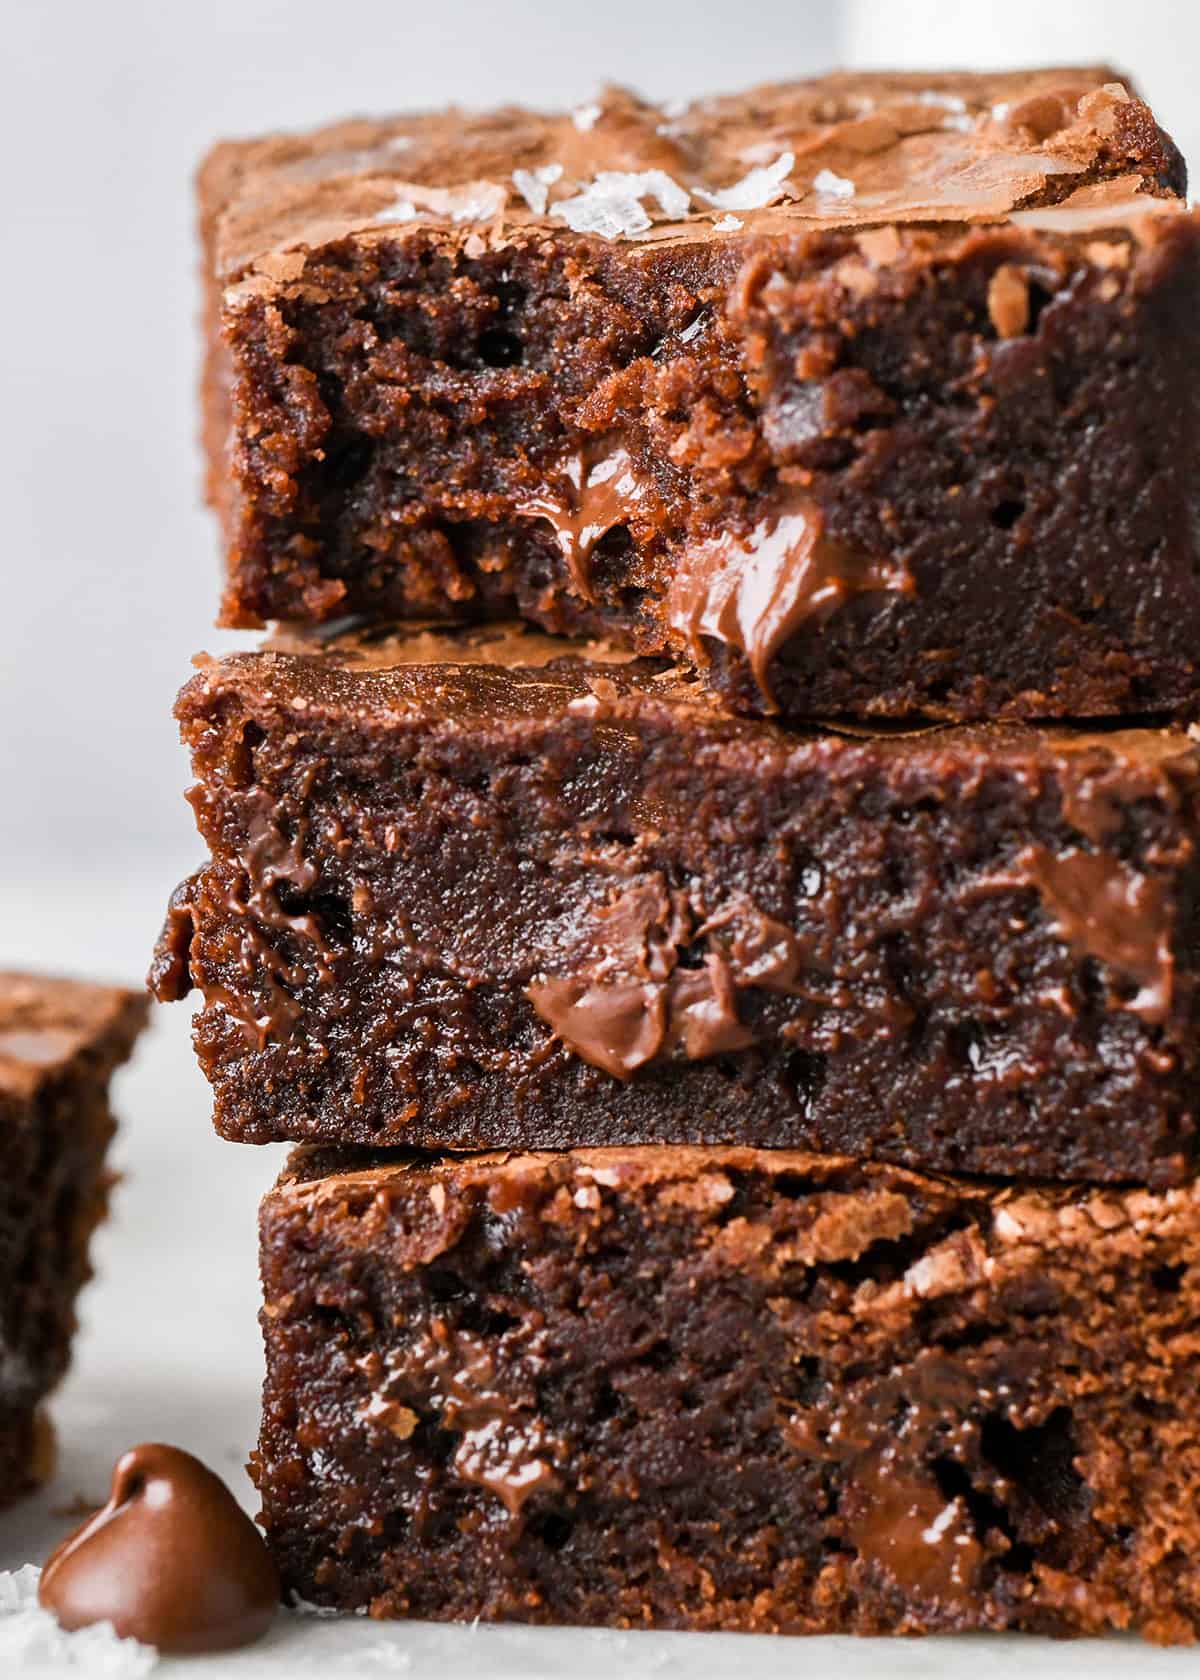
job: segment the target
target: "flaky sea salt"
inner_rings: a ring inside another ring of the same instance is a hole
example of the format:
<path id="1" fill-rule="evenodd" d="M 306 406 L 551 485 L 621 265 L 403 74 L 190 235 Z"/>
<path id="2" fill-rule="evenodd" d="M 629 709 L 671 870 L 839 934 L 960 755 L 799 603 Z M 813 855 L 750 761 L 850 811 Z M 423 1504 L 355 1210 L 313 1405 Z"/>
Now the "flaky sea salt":
<path id="1" fill-rule="evenodd" d="M 776 201 L 785 192 L 785 184 L 795 164 L 794 153 L 784 152 L 771 164 L 751 169 L 742 179 L 727 188 L 712 193 L 698 188 L 695 195 L 708 203 L 726 211 L 742 211 L 765 207 Z"/>
<path id="2" fill-rule="evenodd" d="M 841 177 L 828 168 L 824 168 L 814 177 L 813 186 L 818 193 L 827 196 L 841 198 L 852 198 L 855 194 L 855 184 L 847 178 Z"/>
<path id="3" fill-rule="evenodd" d="M 474 221 L 490 221 L 500 214 L 506 206 L 508 195 L 506 189 L 498 183 L 486 181 L 472 181 L 452 188 L 428 187 L 406 182 L 401 184 L 396 201 L 373 216 L 376 222 L 406 222 L 416 219 L 422 211 L 460 223 Z"/>
<path id="4" fill-rule="evenodd" d="M 919 102 L 926 105 L 939 107 L 950 112 L 962 113 L 966 111 L 965 101 L 959 96 L 933 90 L 924 90 L 918 96 Z"/>
<path id="5" fill-rule="evenodd" d="M 577 129 L 584 132 L 589 131 L 594 128 L 602 113 L 602 106 L 597 103 L 589 103 L 577 107 L 572 113 L 572 121 Z"/>
<path id="6" fill-rule="evenodd" d="M 374 217 L 374 221 L 383 223 L 404 222 L 414 220 L 417 215 L 416 207 L 410 200 L 400 199 L 391 206 L 376 213 Z"/>
<path id="7" fill-rule="evenodd" d="M 544 214 L 548 200 L 549 188 L 563 176 L 562 164 L 555 163 L 532 170 L 517 169 L 512 172 L 513 185 L 535 216 Z"/>
<path id="8" fill-rule="evenodd" d="M 335 1608 L 316 1604 L 305 1599 L 292 1589 L 288 1599 L 289 1607 L 299 1615 L 323 1620 L 336 1619 L 342 1614 Z"/>
<path id="9" fill-rule="evenodd" d="M 603 171 L 576 196 L 555 203 L 550 214 L 562 218 L 574 232 L 591 233 L 607 239 L 630 237 L 648 230 L 653 223 L 642 201 L 648 198 L 656 201 L 664 217 L 674 220 L 686 215 L 690 205 L 690 194 L 663 171 L 651 170 L 638 173 Z"/>
<path id="10" fill-rule="evenodd" d="M 725 213 L 713 223 L 714 231 L 721 232 L 730 232 L 740 230 L 745 224 L 741 219 L 734 215 Z"/>
<path id="11" fill-rule="evenodd" d="M 942 128 L 964 132 L 968 131 L 974 127 L 974 121 L 967 108 L 965 101 L 959 96 L 934 90 L 926 90 L 917 95 L 919 103 L 941 110 L 944 114 L 941 124 Z"/>
<path id="12" fill-rule="evenodd" d="M 55 1618 L 38 1605 L 37 1592 L 40 1570 L 28 1564 L 16 1572 L 0 1572 L 0 1675 L 16 1675 L 47 1670 L 62 1674 L 77 1673 L 99 1680 L 139 1680 L 158 1665 L 157 1651 L 134 1640 L 118 1638 L 110 1623 L 100 1623 L 69 1633 L 60 1628 Z"/>

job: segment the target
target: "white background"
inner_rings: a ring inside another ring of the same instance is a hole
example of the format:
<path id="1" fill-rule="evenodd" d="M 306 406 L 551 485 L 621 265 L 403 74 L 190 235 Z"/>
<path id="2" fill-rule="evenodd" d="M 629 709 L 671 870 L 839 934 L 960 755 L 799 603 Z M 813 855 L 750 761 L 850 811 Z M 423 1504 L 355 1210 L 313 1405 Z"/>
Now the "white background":
<path id="1" fill-rule="evenodd" d="M 1200 156 L 1200 4 L 897 0 L 740 4 L 455 0 L 6 0 L 0 37 L 0 612 L 0 962 L 138 979 L 168 891 L 197 858 L 170 706 L 193 652 L 229 642 L 210 629 L 219 579 L 214 530 L 199 504 L 194 408 L 196 294 L 189 176 L 213 139 L 347 114 L 459 103 L 577 104 L 610 78 L 662 97 L 711 91 L 845 63 L 978 64 L 1114 59 L 1133 72 L 1182 146 Z M 77 1368 L 57 1407 L 64 1441 L 63 1474 L 50 1497 L 0 1520 L 0 1568 L 34 1557 L 62 1524 L 50 1508 L 77 1495 L 100 1496 L 111 1458 L 137 1437 L 166 1436 L 199 1450 L 235 1481 L 254 1427 L 257 1374 L 253 1209 L 278 1153 L 220 1146 L 207 1128 L 207 1090 L 188 1057 L 186 1009 L 175 1008 L 159 1026 L 123 1089 L 125 1186 L 99 1251 L 101 1278 L 88 1294 Z M 727 1673 L 734 1662 L 727 1644 L 630 1643 L 440 1644 L 429 1668 L 410 1629 L 369 1668 L 409 1653 L 417 1673 L 593 1671 Z M 804 1662 L 871 1673 L 963 1672 L 961 1648 L 786 1652 L 766 1641 L 736 1660 L 772 1675 Z M 1090 1671 L 1156 1672 L 1177 1659 L 1111 1648 L 1086 1660 Z M 324 1632 L 297 1657 L 276 1651 L 282 1673 L 325 1662 Z M 1029 1674 L 1068 1671 L 1069 1655 L 1023 1648 Z M 971 1646 L 973 1668 L 1012 1663 L 999 1642 Z"/>

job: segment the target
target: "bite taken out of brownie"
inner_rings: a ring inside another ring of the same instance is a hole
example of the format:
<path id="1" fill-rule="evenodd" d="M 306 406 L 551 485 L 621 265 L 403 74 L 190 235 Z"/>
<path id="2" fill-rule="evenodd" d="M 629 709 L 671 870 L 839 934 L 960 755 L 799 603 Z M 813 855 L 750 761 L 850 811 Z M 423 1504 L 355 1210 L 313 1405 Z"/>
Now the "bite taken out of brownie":
<path id="1" fill-rule="evenodd" d="M 454 1148 L 551 1148 L 620 1143 L 738 1143 L 876 1156 L 927 1169 L 1160 1184 L 1182 1180 L 1197 1153 L 1200 747 L 1181 729 L 1070 730 L 1013 724 L 900 731 L 793 730 L 727 713 L 687 672 L 516 628 L 309 640 L 202 664 L 177 706 L 197 777 L 192 797 L 209 860 L 173 899 L 152 977 L 161 998 L 202 991 L 195 1044 L 215 1092 L 215 1124 L 227 1138 Z"/>
<path id="2" fill-rule="evenodd" d="M 299 1151 L 261 1209 L 267 1379 L 256 1473 L 266 1531 L 287 1589 L 320 1606 L 395 1616 L 805 1633 L 875 1633 L 1021 1629 L 1057 1634 L 1132 1629 L 1160 1642 L 1191 1641 L 1200 1619 L 1195 1489 L 1200 1478 L 1197 1316 L 1200 1311 L 1200 1197 L 1195 1186 L 1163 1192 L 999 1187 L 784 1151 L 649 1148 L 443 1160 Z"/>
<path id="3" fill-rule="evenodd" d="M 200 174 L 207 294 L 206 440 L 229 561 L 223 623 L 405 616 L 522 616 L 551 631 L 615 637 L 643 653 L 693 659 L 735 709 L 796 715 L 1089 716 L 1185 708 L 1200 694 L 1200 525 L 1195 472 L 1200 381 L 1200 222 L 1183 208 L 1183 164 L 1145 105 L 1106 68 L 987 75 L 837 75 L 666 109 L 616 89 L 571 115 L 440 113 L 218 146 Z"/>
<path id="4" fill-rule="evenodd" d="M 0 1137 L 4 1166 L 0 1192 L 0 1472 L 0 1505 L 30 1490 L 52 1468 L 51 1436 L 39 1408 L 68 1368 L 77 1294 L 90 1274 L 88 1251 L 92 1231 L 105 1212 L 109 1183 L 104 1160 L 115 1127 L 107 1096 L 113 1071 L 128 1057 L 147 1014 L 148 998 L 137 992 L 40 975 L 0 973 Z"/>

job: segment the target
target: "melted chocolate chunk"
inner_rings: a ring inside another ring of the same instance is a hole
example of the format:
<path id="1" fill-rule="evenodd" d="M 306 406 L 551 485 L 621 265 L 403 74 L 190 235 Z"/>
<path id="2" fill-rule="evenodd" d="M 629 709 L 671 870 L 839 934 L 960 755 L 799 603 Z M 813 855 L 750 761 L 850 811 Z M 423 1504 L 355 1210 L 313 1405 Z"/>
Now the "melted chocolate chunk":
<path id="1" fill-rule="evenodd" d="M 111 1622 L 119 1636 L 135 1638 L 164 1652 L 181 1654 L 220 1651 L 248 1645 L 265 1634 L 274 1619 L 279 1601 L 279 1578 L 262 1537 L 222 1481 L 190 1454 L 162 1444 L 145 1444 L 125 1453 L 115 1467 L 109 1501 L 50 1555 L 39 1585 L 39 1600 L 68 1631 L 102 1621 Z"/>
<path id="2" fill-rule="evenodd" d="M 1175 962 L 1171 939 L 1173 907 L 1162 882 L 1126 865 L 1113 855 L 1072 849 L 1055 856 L 1044 847 L 1034 846 L 1021 850 L 1010 873 L 997 878 L 997 885 L 1029 884 L 1037 889 L 1061 939 L 1081 957 L 1096 958 L 1137 988 L 1132 998 L 1114 998 L 1114 1007 L 1128 1009 L 1150 1024 L 1161 1023 L 1170 1011 Z"/>
<path id="3" fill-rule="evenodd" d="M 672 582 L 666 605 L 667 620 L 702 664 L 707 659 L 703 638 L 712 638 L 738 650 L 747 657 L 767 711 L 778 711 L 767 675 L 777 652 L 805 622 L 827 616 L 852 595 L 876 592 L 913 593 L 914 581 L 902 560 L 870 557 L 822 536 L 823 516 L 815 504 L 773 513 L 759 522 L 746 540 L 727 533 L 706 544 L 699 544 L 683 559 Z"/>
<path id="4" fill-rule="evenodd" d="M 738 898 L 697 927 L 698 918 L 684 893 L 668 894 L 662 882 L 650 882 L 627 890 L 597 912 L 583 942 L 578 972 L 538 979 L 527 988 L 530 1001 L 556 1034 L 586 1061 L 622 1079 L 661 1056 L 679 1055 L 691 1061 L 745 1049 L 755 1043 L 755 1034 L 738 1019 L 737 988 L 756 985 L 785 994 L 798 966 L 797 942 L 792 932 Z M 703 939 L 703 959 L 697 966 L 679 967 L 681 950 Z M 732 957 L 723 947 L 732 941 Z"/>
<path id="5" fill-rule="evenodd" d="M 524 515 L 549 521 L 567 566 L 572 585 L 583 600 L 595 604 L 596 598 L 591 579 L 590 562 L 593 549 L 614 527 L 627 525 L 637 514 L 648 488 L 640 481 L 624 448 L 594 458 L 585 450 L 569 466 L 565 475 L 568 488 L 557 496 L 548 490 L 531 498 L 520 510 Z"/>

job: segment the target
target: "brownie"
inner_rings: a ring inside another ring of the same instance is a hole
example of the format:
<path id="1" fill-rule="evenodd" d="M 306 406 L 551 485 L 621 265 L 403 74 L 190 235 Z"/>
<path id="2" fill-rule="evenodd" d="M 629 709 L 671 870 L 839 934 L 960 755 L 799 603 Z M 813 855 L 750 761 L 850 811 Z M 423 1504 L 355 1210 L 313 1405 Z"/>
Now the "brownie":
<path id="1" fill-rule="evenodd" d="M 1200 508 L 1195 471 L 1200 381 L 1200 222 L 1183 208 L 1184 166 L 1145 106 L 1105 68 L 986 75 L 839 75 L 666 109 L 616 89 L 570 116 L 447 113 L 340 124 L 308 134 L 221 145 L 199 180 L 207 282 L 206 442 L 229 562 L 223 624 L 402 616 L 525 617 L 552 631 L 616 638 L 645 654 L 692 658 L 736 709 L 805 715 L 1090 716 L 1190 707 L 1200 692 Z"/>
<path id="2" fill-rule="evenodd" d="M 737 1143 L 876 1156 L 927 1169 L 1166 1184 L 1190 1171 L 1197 1148 L 1200 748 L 1183 729 L 1066 730 L 1017 723 L 898 731 L 794 729 L 730 714 L 685 671 L 512 628 L 310 639 L 203 663 L 177 704 L 197 777 L 192 799 L 210 859 L 174 896 L 151 977 L 162 999 L 203 991 L 195 1033 L 220 1132 L 228 1138 L 471 1149 L 637 1143 Z"/>
<path id="3" fill-rule="evenodd" d="M 6 1503 L 33 1487 L 50 1470 L 51 1437 L 38 1408 L 68 1368 L 77 1293 L 90 1275 L 88 1252 L 91 1233 L 105 1211 L 109 1181 L 104 1159 L 114 1128 L 107 1090 L 113 1070 L 128 1057 L 146 1016 L 148 1000 L 137 992 L 37 975 L 0 973 L 0 1130 L 5 1168 L 0 1193 L 0 1503 Z"/>
<path id="4" fill-rule="evenodd" d="M 1195 1489 L 1200 1475 L 1197 1316 L 1200 1311 L 1200 1190 L 1006 1188 L 796 1152 L 688 1147 L 398 1160 L 299 1150 L 261 1210 L 267 1379 L 256 1473 L 266 1531 L 287 1588 L 315 1605 L 392 1616 L 793 1632 L 907 1633 L 1011 1628 L 1058 1634 L 1130 1629 L 1162 1642 L 1192 1640 L 1200 1618 Z"/>

